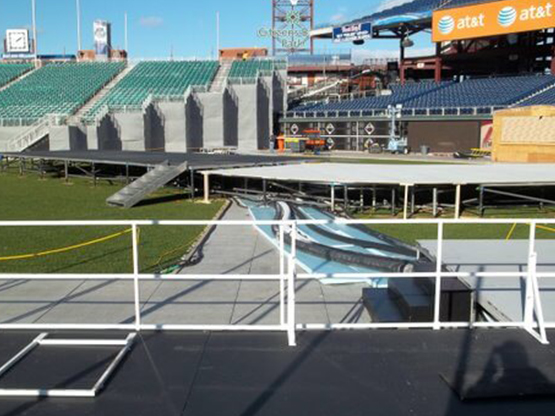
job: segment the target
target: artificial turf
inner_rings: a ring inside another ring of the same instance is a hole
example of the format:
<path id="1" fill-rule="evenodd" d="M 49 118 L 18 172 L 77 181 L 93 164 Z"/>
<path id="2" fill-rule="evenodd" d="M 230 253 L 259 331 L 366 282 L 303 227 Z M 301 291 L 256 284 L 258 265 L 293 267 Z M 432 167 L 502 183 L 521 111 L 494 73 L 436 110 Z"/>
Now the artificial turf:
<path id="1" fill-rule="evenodd" d="M 224 201 L 214 201 L 209 205 L 199 204 L 186 199 L 182 193 L 166 190 L 157 194 L 137 207 L 127 210 L 107 206 L 105 200 L 122 187 L 122 184 L 111 185 L 103 182 L 94 187 L 89 180 L 76 178 L 69 185 L 56 178 L 40 179 L 34 175 L 20 177 L 11 173 L 2 173 L 0 177 L 0 221 L 22 220 L 120 220 L 143 219 L 166 220 L 211 220 L 222 207 Z M 28 259 L 0 261 L 0 273 L 132 273 L 131 233 L 127 233 L 104 242 L 62 253 Z M 130 227 L 95 226 L 81 227 L 0 227 L 0 258 L 41 252 L 76 245 L 124 231 Z M 203 231 L 204 226 L 174 227 L 149 226 L 140 228 L 140 272 L 158 272 L 176 263 Z"/>

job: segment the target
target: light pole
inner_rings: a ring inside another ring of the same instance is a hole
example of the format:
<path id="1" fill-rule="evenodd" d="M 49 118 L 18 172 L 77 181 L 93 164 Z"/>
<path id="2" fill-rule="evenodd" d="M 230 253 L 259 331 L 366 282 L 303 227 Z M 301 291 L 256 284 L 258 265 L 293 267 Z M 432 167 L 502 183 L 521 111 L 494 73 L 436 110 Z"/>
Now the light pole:
<path id="1" fill-rule="evenodd" d="M 33 30 L 34 48 L 35 62 L 35 66 L 38 66 L 38 43 L 37 38 L 36 17 L 36 0 L 32 0 L 32 22 Z"/>
<path id="2" fill-rule="evenodd" d="M 124 42 L 125 46 L 124 47 L 127 54 L 128 55 L 129 55 L 128 46 L 128 16 L 127 12 L 125 12 L 124 19 Z"/>
<path id="3" fill-rule="evenodd" d="M 76 0 L 76 11 L 77 31 L 77 44 L 78 52 L 82 50 L 81 28 L 81 11 L 80 0 Z"/>

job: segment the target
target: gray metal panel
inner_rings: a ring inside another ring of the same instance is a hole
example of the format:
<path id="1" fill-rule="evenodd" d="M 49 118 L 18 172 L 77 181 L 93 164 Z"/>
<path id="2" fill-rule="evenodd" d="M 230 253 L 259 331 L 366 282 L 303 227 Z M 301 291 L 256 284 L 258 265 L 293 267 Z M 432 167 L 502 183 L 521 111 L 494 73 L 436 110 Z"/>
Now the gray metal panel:
<path id="1" fill-rule="evenodd" d="M 124 113 L 114 113 L 112 116 L 115 120 L 119 128 L 120 137 L 122 145 L 122 150 L 127 151 L 146 151 L 145 129 L 144 114 L 140 111 L 136 112 Z"/>
<path id="2" fill-rule="evenodd" d="M 481 184 L 539 184 L 546 183 L 555 184 L 555 169 L 553 164 L 498 164 L 476 165 L 374 165 L 330 163 L 314 164 L 309 164 L 274 167 L 259 167 L 228 170 L 218 170 L 210 173 L 215 175 L 301 182 L 351 184 L 434 185 Z"/>
<path id="3" fill-rule="evenodd" d="M 258 129 L 257 116 L 258 112 L 257 101 L 257 84 L 249 84 L 247 85 L 234 85 L 233 88 L 238 99 L 239 106 L 238 111 L 238 128 L 239 140 L 238 147 L 239 151 L 246 151 L 246 152 L 258 150 Z"/>
<path id="4" fill-rule="evenodd" d="M 224 109 L 223 93 L 199 93 L 197 96 L 202 106 L 203 122 L 203 148 L 222 148 L 224 145 L 224 133 L 223 129 L 224 125 L 223 119 Z"/>
<path id="5" fill-rule="evenodd" d="M 181 102 L 161 102 L 157 104 L 164 121 L 165 149 L 166 152 L 187 152 L 186 135 L 185 104 Z"/>

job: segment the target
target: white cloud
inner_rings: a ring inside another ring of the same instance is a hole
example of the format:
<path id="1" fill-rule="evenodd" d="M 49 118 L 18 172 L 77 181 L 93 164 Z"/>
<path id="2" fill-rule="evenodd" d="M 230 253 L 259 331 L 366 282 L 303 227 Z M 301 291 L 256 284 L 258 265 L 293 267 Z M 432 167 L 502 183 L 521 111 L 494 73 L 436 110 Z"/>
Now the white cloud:
<path id="1" fill-rule="evenodd" d="M 348 18 L 347 13 L 347 9 L 344 7 L 340 7 L 335 14 L 331 16 L 329 20 L 331 24 L 332 23 L 340 23 L 345 22 Z"/>
<path id="2" fill-rule="evenodd" d="M 149 28 L 154 28 L 162 26 L 164 22 L 163 18 L 158 16 L 146 16 L 140 18 L 139 23 L 141 26 Z"/>
<path id="3" fill-rule="evenodd" d="M 378 12 L 386 10 L 414 1 L 415 0 L 383 0 L 378 6 L 376 10 Z"/>

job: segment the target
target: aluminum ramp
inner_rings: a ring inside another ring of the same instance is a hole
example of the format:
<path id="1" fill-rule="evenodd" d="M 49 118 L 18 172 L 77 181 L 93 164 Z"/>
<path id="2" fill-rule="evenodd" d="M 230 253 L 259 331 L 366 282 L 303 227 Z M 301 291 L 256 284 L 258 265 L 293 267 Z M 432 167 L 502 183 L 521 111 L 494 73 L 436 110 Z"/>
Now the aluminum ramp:
<path id="1" fill-rule="evenodd" d="M 144 175 L 140 178 L 110 197 L 106 201 L 108 205 L 117 206 L 125 208 L 130 208 L 137 204 L 149 194 L 159 189 L 183 173 L 188 169 L 188 162 L 178 165 L 170 165 L 167 160 Z"/>

